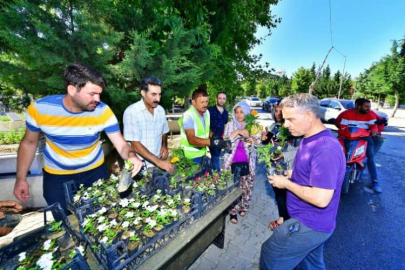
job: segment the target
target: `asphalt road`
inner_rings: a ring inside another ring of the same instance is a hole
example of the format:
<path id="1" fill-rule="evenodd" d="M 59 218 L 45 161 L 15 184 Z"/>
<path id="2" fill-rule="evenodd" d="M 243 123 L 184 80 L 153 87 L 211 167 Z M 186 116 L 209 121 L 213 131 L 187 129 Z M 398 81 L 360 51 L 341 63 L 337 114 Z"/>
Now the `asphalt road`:
<path id="1" fill-rule="evenodd" d="M 341 197 L 337 220 L 337 226 L 335 232 L 325 245 L 324 258 L 327 269 L 405 269 L 405 117 L 398 117 L 390 120 L 390 124 L 382 135 L 387 138 L 376 158 L 378 175 L 383 191 L 379 196 L 367 187 L 371 181 L 367 171 L 364 175 L 362 181 L 351 186 L 349 194 Z M 273 122 L 269 114 L 255 107 L 259 112 L 259 119 L 262 124 L 269 124 Z"/>

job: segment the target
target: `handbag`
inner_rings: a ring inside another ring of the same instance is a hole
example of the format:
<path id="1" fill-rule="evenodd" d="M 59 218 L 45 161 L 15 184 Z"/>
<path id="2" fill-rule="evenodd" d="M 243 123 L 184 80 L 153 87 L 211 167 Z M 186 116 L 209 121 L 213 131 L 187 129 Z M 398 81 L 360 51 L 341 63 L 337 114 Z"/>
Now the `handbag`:
<path id="1" fill-rule="evenodd" d="M 247 162 L 236 162 L 231 164 L 231 170 L 232 174 L 235 174 L 237 170 L 237 168 L 240 168 L 240 176 L 244 176 L 248 175 L 250 171 L 249 170 L 249 163 Z"/>

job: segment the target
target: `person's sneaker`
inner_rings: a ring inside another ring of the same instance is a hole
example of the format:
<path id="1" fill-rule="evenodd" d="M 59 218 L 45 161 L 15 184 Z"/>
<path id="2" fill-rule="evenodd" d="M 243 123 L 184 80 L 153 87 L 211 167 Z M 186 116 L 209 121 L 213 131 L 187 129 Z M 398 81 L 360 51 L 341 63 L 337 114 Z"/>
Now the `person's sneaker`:
<path id="1" fill-rule="evenodd" d="M 374 192 L 379 193 L 383 192 L 382 191 L 382 189 L 378 182 L 374 182 L 374 180 L 371 185 L 371 189 L 372 188 Z"/>

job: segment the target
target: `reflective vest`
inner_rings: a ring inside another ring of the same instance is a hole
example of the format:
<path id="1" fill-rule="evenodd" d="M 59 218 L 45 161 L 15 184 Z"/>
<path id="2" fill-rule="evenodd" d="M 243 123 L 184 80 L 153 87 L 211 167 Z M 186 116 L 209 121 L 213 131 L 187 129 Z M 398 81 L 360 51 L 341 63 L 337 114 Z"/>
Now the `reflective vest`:
<path id="1" fill-rule="evenodd" d="M 192 159 L 200 157 L 205 156 L 206 152 L 206 147 L 198 147 L 189 143 L 183 126 L 183 116 L 188 115 L 192 118 L 194 125 L 194 132 L 196 137 L 204 139 L 208 139 L 210 130 L 210 115 L 208 110 L 206 111 L 205 116 L 205 127 L 204 127 L 199 115 L 195 108 L 192 105 L 181 117 L 178 121 L 181 130 L 180 147 L 183 149 L 185 157 L 189 159 Z"/>

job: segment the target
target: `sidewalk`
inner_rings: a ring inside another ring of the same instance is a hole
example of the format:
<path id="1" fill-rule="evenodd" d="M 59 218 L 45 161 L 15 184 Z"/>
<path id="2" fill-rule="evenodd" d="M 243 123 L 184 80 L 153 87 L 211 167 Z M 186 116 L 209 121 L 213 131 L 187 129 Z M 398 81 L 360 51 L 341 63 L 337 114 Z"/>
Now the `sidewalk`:
<path id="1" fill-rule="evenodd" d="M 268 239 L 272 233 L 268 225 L 271 220 L 275 220 L 278 216 L 278 212 L 274 198 L 274 193 L 266 177 L 264 166 L 261 164 L 257 166 L 254 187 L 251 204 L 248 214 L 243 218 L 238 215 L 238 224 L 233 224 L 229 222 L 229 215 L 226 224 L 225 245 L 224 249 L 220 249 L 212 244 L 194 263 L 189 269 L 196 269 L 200 270 L 217 269 L 221 270 L 226 269 L 238 269 L 242 270 L 249 269 L 259 269 L 259 264 L 260 252 L 262 243 Z"/>

